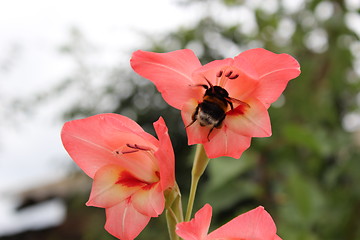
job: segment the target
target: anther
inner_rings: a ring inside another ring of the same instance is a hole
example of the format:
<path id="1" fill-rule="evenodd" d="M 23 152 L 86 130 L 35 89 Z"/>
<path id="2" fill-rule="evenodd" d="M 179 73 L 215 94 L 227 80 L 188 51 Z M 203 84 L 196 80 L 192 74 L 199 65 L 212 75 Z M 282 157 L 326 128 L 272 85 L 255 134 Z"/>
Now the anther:
<path id="1" fill-rule="evenodd" d="M 235 75 L 227 77 L 230 79 L 235 79 L 240 76 L 238 75 L 240 74 L 237 74 Z"/>
<path id="2" fill-rule="evenodd" d="M 122 154 L 127 154 L 132 153 L 140 151 L 136 149 L 133 150 L 123 151 Z M 116 152 L 117 154 L 119 153 L 117 152 Z"/>
<path id="3" fill-rule="evenodd" d="M 229 78 L 232 74 L 233 72 L 234 71 L 230 71 L 226 73 L 225 76 Z"/>
<path id="4" fill-rule="evenodd" d="M 223 71 L 221 69 L 216 75 L 216 77 L 221 77 L 223 73 Z"/>
<path id="5" fill-rule="evenodd" d="M 126 146 L 130 147 L 128 148 L 133 148 L 133 149 L 146 151 L 151 150 L 151 149 L 144 146 L 140 146 L 136 144 L 126 144 Z"/>
<path id="6" fill-rule="evenodd" d="M 138 149 L 131 149 L 127 150 L 116 150 L 113 152 L 117 155 L 127 154 L 132 153 L 139 151 Z"/>

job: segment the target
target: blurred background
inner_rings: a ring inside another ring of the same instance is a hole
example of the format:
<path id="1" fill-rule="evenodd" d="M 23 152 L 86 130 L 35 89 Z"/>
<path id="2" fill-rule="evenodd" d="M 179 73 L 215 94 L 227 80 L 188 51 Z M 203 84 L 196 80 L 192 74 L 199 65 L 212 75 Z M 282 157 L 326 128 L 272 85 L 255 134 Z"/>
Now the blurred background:
<path id="1" fill-rule="evenodd" d="M 61 145 L 60 130 L 65 121 L 106 112 L 116 112 L 134 119 L 150 133 L 154 133 L 152 123 L 163 116 L 169 128 L 176 154 L 176 176 L 186 205 L 194 147 L 188 146 L 179 111 L 168 107 L 151 83 L 133 73 L 129 64 L 131 53 L 138 49 L 160 52 L 191 48 L 204 64 L 212 60 L 235 56 L 246 49 L 262 47 L 274 52 L 291 54 L 300 62 L 302 73 L 297 79 L 291 81 L 283 95 L 269 109 L 273 131 L 272 138 L 253 139 L 252 145 L 240 159 L 222 158 L 211 160 L 198 192 L 195 211 L 208 202 L 214 207 L 211 229 L 215 229 L 239 214 L 261 205 L 269 211 L 277 224 L 278 235 L 287 240 L 360 239 L 360 58 L 360 0 L 354 0 L 189 0 L 79 1 L 13 0 L 0 3 L 0 240 L 44 239 L 48 240 L 73 239 L 115 239 L 103 229 L 105 215 L 103 210 L 84 206 L 89 194 L 91 180 L 76 167 Z M 152 220 L 137 239 L 168 239 L 164 216 Z"/>

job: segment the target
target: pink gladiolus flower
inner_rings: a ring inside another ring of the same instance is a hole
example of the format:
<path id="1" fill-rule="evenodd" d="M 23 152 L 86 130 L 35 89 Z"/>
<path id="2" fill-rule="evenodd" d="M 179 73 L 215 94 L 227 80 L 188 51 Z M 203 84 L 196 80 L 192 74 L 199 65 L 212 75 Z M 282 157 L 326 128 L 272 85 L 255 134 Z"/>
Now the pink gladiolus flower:
<path id="1" fill-rule="evenodd" d="M 159 140 L 144 131 L 138 124 L 124 116 L 113 114 L 102 114 L 65 123 L 61 133 L 62 142 L 71 157 L 86 174 L 93 179 L 91 194 L 87 205 L 106 209 L 106 220 L 105 229 L 111 234 L 122 240 L 132 240 L 141 232 L 148 223 L 151 217 L 157 217 L 164 209 L 165 204 L 164 191 L 173 187 L 175 183 L 174 162 L 174 155 L 171 143 L 164 120 L 161 118 L 153 124 Z"/>
<path id="2" fill-rule="evenodd" d="M 260 206 L 235 218 L 219 228 L 208 234 L 209 227 L 212 215 L 212 210 L 211 205 L 207 204 L 196 213 L 194 218 L 190 221 L 177 224 L 176 234 L 185 240 L 256 240 L 281 240 L 281 238 L 276 235 L 276 227 L 274 222 L 269 213 L 265 211 L 263 207 Z"/>
<path id="3" fill-rule="evenodd" d="M 203 66 L 193 52 L 188 49 L 180 50 L 167 53 L 158 53 L 139 51 L 134 52 L 131 61 L 131 66 L 137 73 L 153 82 L 167 103 L 180 110 L 187 132 L 189 145 L 202 143 L 209 158 L 215 158 L 221 156 L 227 156 L 238 158 L 250 145 L 251 137 L 267 137 L 272 134 L 269 116 L 267 110 L 272 102 L 277 100 L 286 87 L 288 81 L 300 75 L 300 68 L 298 62 L 288 54 L 276 54 L 264 49 L 259 48 L 249 50 L 241 53 L 233 59 L 216 60 Z"/>

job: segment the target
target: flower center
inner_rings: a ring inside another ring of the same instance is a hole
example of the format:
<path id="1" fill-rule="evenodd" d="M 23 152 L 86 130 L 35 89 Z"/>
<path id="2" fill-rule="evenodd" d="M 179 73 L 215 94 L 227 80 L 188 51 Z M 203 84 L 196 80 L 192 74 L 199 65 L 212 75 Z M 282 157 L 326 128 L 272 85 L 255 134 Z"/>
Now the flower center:
<path id="1" fill-rule="evenodd" d="M 120 173 L 118 178 L 115 184 L 119 184 L 128 187 L 139 187 L 145 190 L 151 189 L 154 186 L 160 181 L 160 174 L 158 166 L 156 157 L 154 155 L 154 150 L 147 146 L 141 145 L 134 143 L 128 143 L 113 151 L 113 154 L 117 157 L 125 161 L 126 166 L 132 169 L 136 169 L 137 174 L 135 175 L 129 171 L 125 170 Z"/>
<path id="2" fill-rule="evenodd" d="M 155 179 L 153 181 L 149 182 L 138 178 L 129 172 L 128 171 L 125 171 L 121 172 L 115 184 L 119 184 L 128 187 L 140 187 L 145 190 L 150 189 L 157 183 L 160 181 L 160 175 L 158 171 L 156 171 L 154 175 Z"/>

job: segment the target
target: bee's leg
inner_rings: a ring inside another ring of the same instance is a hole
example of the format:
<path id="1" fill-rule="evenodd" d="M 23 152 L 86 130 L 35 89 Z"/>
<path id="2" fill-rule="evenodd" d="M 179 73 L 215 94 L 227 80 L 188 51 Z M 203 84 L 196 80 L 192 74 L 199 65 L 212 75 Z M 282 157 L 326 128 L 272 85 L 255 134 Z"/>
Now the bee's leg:
<path id="1" fill-rule="evenodd" d="M 186 126 L 184 127 L 186 128 L 190 127 L 196 120 L 197 119 L 193 120 L 192 121 L 192 122 Z"/>
<path id="2" fill-rule="evenodd" d="M 233 103 L 231 101 L 227 101 L 229 104 L 231 108 L 231 110 L 235 109 L 233 107 Z"/>
<path id="3" fill-rule="evenodd" d="M 210 134 L 215 127 L 212 127 L 209 132 L 207 136 L 208 142 L 210 142 Z"/>
<path id="4" fill-rule="evenodd" d="M 186 126 L 184 127 L 186 128 L 190 126 L 195 122 L 196 122 L 199 109 L 199 106 L 197 106 L 194 113 L 193 112 L 192 118 L 192 122 Z"/>
<path id="5" fill-rule="evenodd" d="M 210 141 L 210 135 L 213 130 L 215 127 L 214 125 L 209 131 L 208 135 L 207 136 L 208 141 Z"/>

